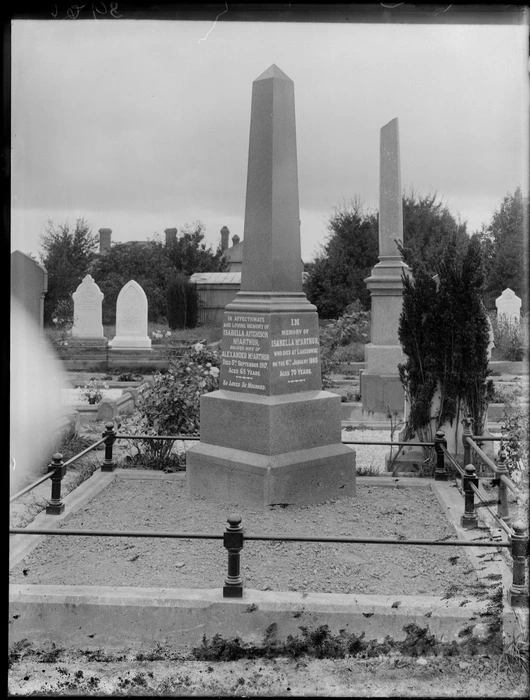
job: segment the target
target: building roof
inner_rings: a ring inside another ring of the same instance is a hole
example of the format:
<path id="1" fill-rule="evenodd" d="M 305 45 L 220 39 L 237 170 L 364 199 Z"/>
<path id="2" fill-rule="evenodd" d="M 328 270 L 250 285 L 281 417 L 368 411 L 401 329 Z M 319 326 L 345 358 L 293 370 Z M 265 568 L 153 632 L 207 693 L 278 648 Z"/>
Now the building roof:
<path id="1" fill-rule="evenodd" d="M 190 276 L 190 282 L 198 284 L 241 284 L 241 272 L 197 272 Z"/>

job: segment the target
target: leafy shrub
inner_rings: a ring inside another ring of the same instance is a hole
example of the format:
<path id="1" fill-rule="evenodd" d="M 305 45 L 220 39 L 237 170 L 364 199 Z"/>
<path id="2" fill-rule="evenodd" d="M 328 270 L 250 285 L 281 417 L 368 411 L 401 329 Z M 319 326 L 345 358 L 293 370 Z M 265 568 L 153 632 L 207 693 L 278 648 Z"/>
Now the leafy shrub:
<path id="1" fill-rule="evenodd" d="M 186 327 L 191 329 L 196 327 L 198 325 L 199 311 L 199 297 L 196 285 L 188 281 L 185 288 L 186 294 Z"/>
<path id="2" fill-rule="evenodd" d="M 186 279 L 179 275 L 170 282 L 167 289 L 166 310 L 168 324 L 171 330 L 173 330 L 186 327 L 186 309 L 187 303 L 186 288 Z"/>
<path id="3" fill-rule="evenodd" d="M 143 381 L 143 375 L 141 374 L 129 372 L 125 372 L 118 374 L 117 381 L 124 382 L 128 382 Z"/>
<path id="4" fill-rule="evenodd" d="M 501 433 L 503 436 L 503 445 L 507 458 L 506 465 L 513 481 L 518 484 L 528 483 L 529 465 L 529 425 L 530 419 L 527 410 L 520 407 L 511 407 L 507 406 L 504 411 L 501 429 Z"/>
<path id="5" fill-rule="evenodd" d="M 66 330 L 71 328 L 73 323 L 74 307 L 73 297 L 72 299 L 71 297 L 66 299 L 62 299 L 58 301 L 53 310 L 52 317 L 52 322 L 54 326 L 60 330 Z"/>
<path id="6" fill-rule="evenodd" d="M 348 306 L 343 315 L 337 319 L 326 324 L 320 331 L 321 367 L 322 377 L 322 384 L 324 388 L 332 387 L 333 383 L 330 376 L 337 368 L 340 361 L 338 352 L 339 348 L 351 342 L 364 343 L 368 341 L 370 328 L 370 312 L 362 310 L 361 303 L 357 301 Z"/>
<path id="7" fill-rule="evenodd" d="M 182 355 L 171 360 L 167 373 L 157 373 L 151 383 L 140 388 L 138 395 L 137 409 L 131 418 L 125 419 L 121 426 L 121 431 L 131 434 L 160 435 L 198 435 L 200 424 L 200 395 L 218 389 L 221 357 L 218 351 L 210 349 L 200 342 L 190 348 Z M 134 441 L 137 450 L 136 461 L 144 460 L 146 466 L 153 468 L 163 468 L 171 463 L 181 468 L 183 461 L 171 455 L 173 444 L 172 440 Z"/>

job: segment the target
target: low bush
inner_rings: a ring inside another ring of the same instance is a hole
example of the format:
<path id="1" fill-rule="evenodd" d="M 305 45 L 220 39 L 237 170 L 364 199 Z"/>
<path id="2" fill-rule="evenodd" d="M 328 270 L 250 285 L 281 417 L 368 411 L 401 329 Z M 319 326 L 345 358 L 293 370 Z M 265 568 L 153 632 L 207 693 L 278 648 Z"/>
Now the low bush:
<path id="1" fill-rule="evenodd" d="M 137 409 L 132 416 L 123 420 L 120 427 L 122 433 L 145 435 L 185 435 L 198 436 L 200 424 L 200 395 L 219 389 L 220 352 L 209 348 L 202 343 L 196 343 L 183 354 L 172 360 L 166 373 L 157 373 L 151 383 L 140 388 L 138 395 Z M 130 441 L 136 452 L 131 458 L 133 463 L 141 463 L 149 468 L 162 469 L 175 469 L 182 468 L 182 457 L 173 453 L 173 440 L 136 440 Z"/>
<path id="2" fill-rule="evenodd" d="M 370 312 L 363 310 L 358 301 L 347 307 L 344 313 L 337 319 L 327 323 L 320 329 L 320 341 L 322 384 L 323 388 L 329 388 L 334 386 L 331 376 L 336 370 L 341 361 L 364 361 L 364 343 L 369 341 L 370 321 Z M 350 348 L 349 354 L 346 348 L 349 344 L 353 344 Z M 356 357 L 361 359 L 351 360 L 346 358 Z M 356 349 L 352 354 L 352 348 Z"/>

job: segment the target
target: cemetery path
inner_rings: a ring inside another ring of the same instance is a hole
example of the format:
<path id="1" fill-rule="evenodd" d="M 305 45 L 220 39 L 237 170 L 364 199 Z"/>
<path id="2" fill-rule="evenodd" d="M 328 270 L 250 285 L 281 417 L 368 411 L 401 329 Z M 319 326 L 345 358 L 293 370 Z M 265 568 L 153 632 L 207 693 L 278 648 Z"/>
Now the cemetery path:
<path id="1" fill-rule="evenodd" d="M 528 683 L 526 674 L 518 674 L 504 667 L 501 671 L 498 658 L 480 657 L 445 657 L 441 656 L 413 658 L 396 654 L 371 658 L 319 659 L 302 658 L 246 659 L 223 662 L 205 662 L 175 659 L 160 661 L 131 660 L 98 662 L 85 657 L 59 659 L 45 662 L 23 658 L 13 664 L 8 673 L 8 691 L 11 696 L 49 695 L 84 696 L 127 696 L 286 697 L 295 696 L 328 697 L 465 697 L 487 698 L 528 697 Z"/>

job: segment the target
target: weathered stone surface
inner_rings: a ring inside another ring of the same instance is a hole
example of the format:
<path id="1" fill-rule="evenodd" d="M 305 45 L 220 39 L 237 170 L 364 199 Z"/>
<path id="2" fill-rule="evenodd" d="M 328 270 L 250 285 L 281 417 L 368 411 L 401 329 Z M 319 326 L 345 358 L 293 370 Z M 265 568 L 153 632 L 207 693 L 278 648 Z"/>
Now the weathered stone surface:
<path id="1" fill-rule="evenodd" d="M 148 300 L 142 287 L 135 280 L 130 280 L 122 289 L 117 297 L 116 318 L 116 336 L 109 344 L 112 349 L 151 349 L 151 341 L 148 335 Z"/>
<path id="2" fill-rule="evenodd" d="M 268 397 L 222 391 L 218 391 L 201 396 L 201 440 L 206 440 L 210 444 L 271 455 L 316 447 L 341 441 L 341 404 L 336 395 L 325 391 L 319 391 Z M 245 430 L 239 430 L 244 424 Z"/>
<path id="3" fill-rule="evenodd" d="M 96 338 L 100 339 L 104 337 L 102 321 L 102 302 L 104 296 L 99 287 L 95 282 L 91 275 L 87 274 L 72 296 L 74 303 L 74 318 L 72 330 L 72 337 L 87 339 Z"/>

